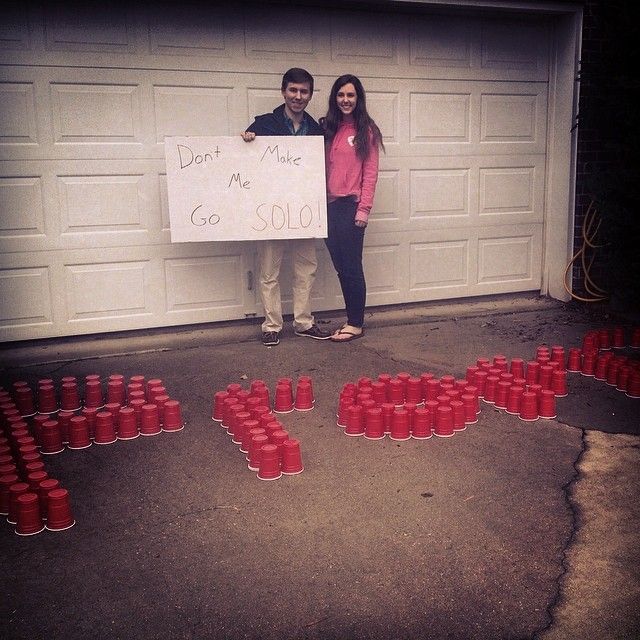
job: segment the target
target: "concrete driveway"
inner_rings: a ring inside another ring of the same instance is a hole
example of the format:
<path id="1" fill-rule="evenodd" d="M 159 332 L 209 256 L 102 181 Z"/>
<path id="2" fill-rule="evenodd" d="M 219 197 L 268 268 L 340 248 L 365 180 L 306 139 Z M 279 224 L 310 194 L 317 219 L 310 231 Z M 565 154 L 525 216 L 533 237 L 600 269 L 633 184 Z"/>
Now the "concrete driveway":
<path id="1" fill-rule="evenodd" d="M 343 383 L 383 372 L 464 376 L 468 364 L 496 354 L 533 359 L 538 345 L 580 346 L 585 331 L 622 324 L 629 329 L 637 319 L 606 316 L 606 310 L 576 307 L 533 296 L 505 296 L 477 301 L 376 310 L 367 319 L 367 336 L 343 345 L 295 337 L 289 329 L 278 347 L 266 348 L 257 341 L 259 324 L 242 322 L 192 328 L 3 345 L 2 386 L 49 377 L 122 374 L 162 378 L 171 398 L 179 399 L 187 425 L 183 431 L 46 456 L 46 470 L 69 490 L 76 525 L 67 531 L 19 537 L 8 523 L 0 524 L 1 637 L 50 639 L 111 638 L 392 639 L 457 638 L 640 638 L 639 585 L 640 402 L 579 373 L 569 376 L 569 397 L 557 399 L 558 418 L 528 423 L 484 403 L 477 423 L 451 438 L 399 441 L 348 437 L 335 425 L 338 395 Z M 247 388 L 252 379 L 265 379 L 272 392 L 278 377 L 312 377 L 316 403 L 313 410 L 277 416 L 301 444 L 304 472 L 269 482 L 259 481 L 225 431 L 211 419 L 213 393 L 236 381 Z M 339 315 L 322 314 L 322 327 L 339 326 Z"/>

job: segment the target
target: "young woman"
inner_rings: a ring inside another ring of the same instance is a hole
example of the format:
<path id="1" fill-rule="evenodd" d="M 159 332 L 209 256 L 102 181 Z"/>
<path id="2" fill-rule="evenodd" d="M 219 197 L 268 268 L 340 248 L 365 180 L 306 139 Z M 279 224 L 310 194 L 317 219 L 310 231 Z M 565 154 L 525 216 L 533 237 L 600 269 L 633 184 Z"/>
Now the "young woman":
<path id="1" fill-rule="evenodd" d="M 366 298 L 366 285 L 362 263 L 364 234 L 373 201 L 378 174 L 379 148 L 384 149 L 380 130 L 367 112 L 365 91 L 360 80 L 355 75 L 343 75 L 334 82 L 330 95 L 327 116 L 319 121 L 325 130 L 326 150 L 328 206 L 328 237 L 325 241 L 338 276 L 346 306 L 347 322 L 330 337 L 333 342 L 349 342 L 364 335 L 364 313 Z"/>

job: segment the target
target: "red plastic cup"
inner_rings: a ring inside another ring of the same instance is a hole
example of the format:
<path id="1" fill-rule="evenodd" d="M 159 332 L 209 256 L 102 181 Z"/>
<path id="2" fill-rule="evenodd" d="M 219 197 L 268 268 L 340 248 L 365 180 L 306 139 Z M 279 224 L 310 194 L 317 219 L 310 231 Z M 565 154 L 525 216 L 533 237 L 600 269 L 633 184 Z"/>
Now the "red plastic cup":
<path id="1" fill-rule="evenodd" d="M 506 413 L 513 415 L 519 415 L 522 397 L 525 387 L 512 384 L 508 391 L 508 395 L 506 407 Z"/>
<path id="2" fill-rule="evenodd" d="M 57 400 L 53 384 L 44 384 L 38 387 L 38 412 L 42 414 L 49 414 L 56 413 L 58 410 Z"/>
<path id="3" fill-rule="evenodd" d="M 385 434 L 382 407 L 371 407 L 366 410 L 365 415 L 365 427 L 364 436 L 366 439 L 373 440 L 383 439 Z"/>
<path id="4" fill-rule="evenodd" d="M 418 377 L 412 376 L 407 379 L 405 398 L 405 402 L 413 403 L 420 406 L 424 401 L 421 379 Z"/>
<path id="5" fill-rule="evenodd" d="M 94 444 L 106 445 L 114 443 L 117 441 L 116 430 L 112 412 L 104 410 L 106 411 L 97 411 L 96 416 L 94 439 Z"/>
<path id="6" fill-rule="evenodd" d="M 65 530 L 73 526 L 75 522 L 71 509 L 68 491 L 63 488 L 58 488 L 48 491 L 47 508 L 48 506 L 46 528 L 51 531 L 60 531 Z"/>
<path id="7" fill-rule="evenodd" d="M 555 370 L 552 375 L 551 387 L 556 397 L 565 397 L 568 395 L 567 380 L 567 373 L 566 368 L 562 370 Z"/>
<path id="8" fill-rule="evenodd" d="M 81 408 L 81 400 L 77 382 L 66 382 L 61 385 L 61 391 L 60 406 L 61 410 L 74 412 Z"/>
<path id="9" fill-rule="evenodd" d="M 164 403 L 164 409 L 162 430 L 166 432 L 174 432 L 182 430 L 185 426 L 183 420 L 181 410 L 181 405 L 178 400 L 170 399 Z M 247 411 L 247 418 L 249 415 Z"/>
<path id="10" fill-rule="evenodd" d="M 390 402 L 386 402 L 381 405 L 382 414 L 383 422 L 383 426 L 385 434 L 391 433 L 391 426 L 395 409 L 395 405 Z"/>
<path id="11" fill-rule="evenodd" d="M 44 524 L 40 512 L 40 508 L 38 494 L 31 492 L 27 492 L 18 496 L 16 500 L 17 504 L 17 521 L 15 533 L 21 536 L 27 536 L 37 534 L 44 530 Z"/>
<path id="12" fill-rule="evenodd" d="M 450 406 L 453 411 L 453 424 L 454 432 L 464 431 L 466 428 L 464 405 L 461 400 L 451 400 Z"/>
<path id="13" fill-rule="evenodd" d="M 582 362 L 581 369 L 581 373 L 583 376 L 592 377 L 595 375 L 595 363 L 597 356 L 597 352 L 593 351 L 587 352 L 583 350 Z"/>
<path id="14" fill-rule="evenodd" d="M 495 375 L 490 375 L 486 377 L 485 390 L 483 398 L 483 402 L 490 404 L 495 404 L 496 395 L 497 391 L 497 386 L 499 381 L 499 377 Z"/>
<path id="15" fill-rule="evenodd" d="M 511 382 L 503 380 L 498 380 L 496 391 L 495 408 L 506 409 L 509 392 L 511 386 Z"/>
<path id="16" fill-rule="evenodd" d="M 514 378 L 523 378 L 525 375 L 525 369 L 524 360 L 521 358 L 512 358 L 510 366 L 510 372 L 513 374 Z"/>
<path id="17" fill-rule="evenodd" d="M 162 384 L 157 386 L 149 387 L 147 393 L 148 403 L 152 403 L 155 404 L 158 397 L 168 395 L 167 390 Z"/>
<path id="18" fill-rule="evenodd" d="M 629 380 L 632 370 L 631 366 L 626 365 L 622 365 L 619 369 L 617 378 L 616 389 L 620 391 L 626 392 L 627 390 Z"/>
<path id="19" fill-rule="evenodd" d="M 410 416 L 408 411 L 403 408 L 396 408 L 392 416 L 391 430 L 390 437 L 392 440 L 401 441 L 407 440 L 411 438 L 410 429 Z"/>
<path id="20" fill-rule="evenodd" d="M 237 395 L 242 389 L 242 388 L 241 384 L 237 383 L 231 383 L 227 385 L 226 389 L 230 396 L 237 397 Z"/>
<path id="21" fill-rule="evenodd" d="M 163 382 L 162 379 L 158 378 L 152 378 L 148 380 L 147 379 L 146 386 L 147 398 L 150 398 L 150 390 L 155 387 L 163 386 Z"/>
<path id="22" fill-rule="evenodd" d="M 627 385 L 626 395 L 631 398 L 640 398 L 640 371 L 636 370 L 631 372 L 628 380 Z"/>
<path id="23" fill-rule="evenodd" d="M 43 461 L 40 458 L 39 460 L 35 460 L 24 464 L 24 472 L 28 477 L 28 474 L 33 472 L 40 471 L 45 471 L 45 466 Z"/>
<path id="24" fill-rule="evenodd" d="M 551 419 L 556 417 L 556 404 L 554 390 L 547 389 L 543 389 L 538 400 L 538 412 L 540 418 Z"/>
<path id="25" fill-rule="evenodd" d="M 11 473 L 0 476 L 0 515 L 8 515 L 9 511 L 10 495 L 10 487 L 20 481 L 20 479 L 17 473 Z"/>
<path id="26" fill-rule="evenodd" d="M 22 417 L 29 417 L 36 414 L 36 408 L 33 390 L 25 383 L 14 390 L 14 398 L 16 406 Z"/>
<path id="27" fill-rule="evenodd" d="M 292 389 L 291 385 L 280 383 L 276 385 L 274 404 L 273 412 L 278 413 L 291 413 L 294 409 L 294 402 Z"/>
<path id="28" fill-rule="evenodd" d="M 475 365 L 471 365 L 466 368 L 466 373 L 465 377 L 468 383 L 471 384 L 474 382 L 475 378 L 475 374 L 479 369 L 480 371 L 480 367 Z"/>
<path id="29" fill-rule="evenodd" d="M 62 452 L 64 448 L 60 426 L 57 420 L 48 420 L 42 423 L 41 444 L 40 453 L 45 454 L 56 454 Z"/>
<path id="30" fill-rule="evenodd" d="M 352 397 L 345 396 L 340 398 L 338 406 L 337 419 L 337 426 L 341 428 L 345 428 L 347 423 L 347 417 L 348 407 L 354 404 Z"/>
<path id="31" fill-rule="evenodd" d="M 43 469 L 35 471 L 31 471 L 26 475 L 26 480 L 30 487 L 29 491 L 36 492 L 39 490 L 40 482 L 44 481 L 49 477 L 47 472 Z"/>
<path id="32" fill-rule="evenodd" d="M 566 368 L 565 351 L 563 346 L 557 345 L 552 347 L 551 358 L 551 362 L 557 362 L 560 369 L 565 370 Z"/>
<path id="33" fill-rule="evenodd" d="M 381 381 L 377 380 L 372 383 L 371 388 L 372 392 L 371 396 L 376 403 L 376 404 L 380 405 L 388 401 L 388 395 L 387 393 L 388 385 Z"/>
<path id="34" fill-rule="evenodd" d="M 299 440 L 290 438 L 282 444 L 282 473 L 286 475 L 295 475 L 301 473 L 304 469 L 303 465 Z"/>
<path id="35" fill-rule="evenodd" d="M 231 396 L 236 402 L 236 403 L 228 407 L 226 422 L 227 426 L 227 432 L 233 438 L 237 423 L 237 415 L 242 412 L 245 412 L 245 405 L 238 403 L 236 396 Z"/>
<path id="36" fill-rule="evenodd" d="M 248 465 L 249 470 L 259 472 L 262 449 L 263 446 L 268 444 L 268 436 L 264 433 L 258 435 L 254 435 L 251 439 L 248 454 L 249 458 Z"/>
<path id="37" fill-rule="evenodd" d="M 10 524 L 17 524 L 17 513 L 18 507 L 17 500 L 19 496 L 28 492 L 30 487 L 26 482 L 19 481 L 9 486 L 9 500 L 7 520 Z"/>
<path id="38" fill-rule="evenodd" d="M 389 373 L 385 372 L 381 372 L 383 373 L 379 373 L 377 377 L 377 381 L 381 382 L 386 386 L 388 386 L 389 381 L 391 380 L 393 376 Z"/>
<path id="39" fill-rule="evenodd" d="M 618 372 L 622 364 L 616 359 L 610 359 L 607 364 L 606 375 L 605 379 L 607 384 L 610 386 L 616 386 L 618 377 Z"/>
<path id="40" fill-rule="evenodd" d="M 402 380 L 397 377 L 390 379 L 387 391 L 387 395 L 389 402 L 393 403 L 397 407 L 403 405 L 405 400 L 405 386 Z"/>
<path id="41" fill-rule="evenodd" d="M 37 492 L 40 502 L 40 509 L 43 519 L 47 519 L 48 503 L 48 493 L 52 490 L 60 487 L 60 481 L 54 478 L 48 478 L 40 482 Z"/>
<path id="42" fill-rule="evenodd" d="M 452 400 L 450 396 L 445 393 L 439 395 L 436 399 L 439 405 L 450 405 L 451 400 Z"/>
<path id="43" fill-rule="evenodd" d="M 620 349 L 625 347 L 625 335 L 623 327 L 614 327 L 612 334 L 612 346 L 616 349 Z"/>
<path id="44" fill-rule="evenodd" d="M 270 444 L 273 444 L 273 434 L 279 431 L 284 430 L 284 426 L 281 422 L 276 419 L 274 419 L 263 427 L 268 438 Z"/>
<path id="45" fill-rule="evenodd" d="M 91 379 L 86 381 L 84 392 L 84 406 L 91 408 L 102 408 L 104 405 L 104 400 L 101 383 L 99 379 Z"/>
<path id="46" fill-rule="evenodd" d="M 529 422 L 537 420 L 539 416 L 538 411 L 538 397 L 536 393 L 532 391 L 523 391 L 521 398 L 519 418 L 524 421 Z"/>
<path id="47" fill-rule="evenodd" d="M 540 367 L 540 362 L 536 360 L 527 362 L 525 378 L 527 385 L 533 384 L 537 384 L 539 379 Z"/>
<path id="48" fill-rule="evenodd" d="M 609 364 L 610 358 L 608 354 L 604 355 L 599 355 L 596 359 L 594 374 L 594 379 L 601 381 L 605 381 L 607 374 L 607 369 Z"/>
<path id="49" fill-rule="evenodd" d="M 553 367 L 549 365 L 540 366 L 538 382 L 542 387 L 542 388 L 547 390 L 551 389 L 552 383 Z"/>
<path id="50" fill-rule="evenodd" d="M 417 407 L 414 413 L 411 433 L 411 438 L 422 440 L 432 438 L 432 426 L 431 413 L 429 409 L 425 407 Z"/>
<path id="51" fill-rule="evenodd" d="M 478 395 L 481 399 L 484 397 L 486 382 L 488 375 L 488 371 L 480 369 L 475 373 L 474 386 L 476 386 L 478 390 Z"/>
<path id="52" fill-rule="evenodd" d="M 364 435 L 365 431 L 364 416 L 364 410 L 361 404 L 352 404 L 347 409 L 347 420 L 344 432 L 346 435 L 353 436 L 357 436 Z"/>
<path id="53" fill-rule="evenodd" d="M 308 411 L 312 409 L 314 403 L 312 387 L 309 382 L 299 381 L 296 387 L 294 409 L 298 411 Z"/>
<path id="54" fill-rule="evenodd" d="M 311 389 L 312 400 L 315 404 L 315 400 L 313 390 L 313 382 L 311 377 L 307 375 L 302 375 L 298 377 L 298 384 L 303 383 L 307 383 L 310 385 Z"/>
<path id="55" fill-rule="evenodd" d="M 270 435 L 270 444 L 276 445 L 278 452 L 278 456 L 281 464 L 282 460 L 282 446 L 285 441 L 289 439 L 289 434 L 286 430 L 282 429 L 281 430 L 275 431 Z"/>
<path id="56" fill-rule="evenodd" d="M 133 407 L 128 406 L 120 408 L 117 429 L 117 440 L 132 440 L 139 437 L 139 432 L 138 423 L 136 417 L 136 413 Z"/>
<path id="57" fill-rule="evenodd" d="M 423 385 L 425 401 L 430 400 L 435 400 L 440 393 L 441 395 L 440 382 L 437 378 L 431 378 L 422 383 Z"/>
<path id="58" fill-rule="evenodd" d="M 223 422 L 223 405 L 225 400 L 231 396 L 227 391 L 216 391 L 213 396 L 212 416 L 212 420 L 218 422 Z"/>
<path id="59" fill-rule="evenodd" d="M 454 435 L 454 417 L 453 408 L 448 405 L 439 405 L 436 410 L 434 430 L 435 435 L 439 437 L 450 437 Z"/>
<path id="60" fill-rule="evenodd" d="M 581 366 L 582 352 L 580 348 L 574 348 L 569 348 L 568 359 L 566 367 L 569 372 L 577 373 L 581 372 Z"/>
<path id="61" fill-rule="evenodd" d="M 604 350 L 609 350 L 611 347 L 611 338 L 610 333 L 608 329 L 602 329 L 598 331 L 599 338 L 598 343 L 599 349 Z"/>
<path id="62" fill-rule="evenodd" d="M 264 444 L 261 448 L 259 467 L 257 474 L 257 477 L 262 480 L 272 480 L 280 478 L 282 474 L 280 466 L 280 459 L 277 446 L 273 444 Z"/>
<path id="63" fill-rule="evenodd" d="M 245 420 L 244 425 L 244 429 L 243 440 L 240 449 L 241 452 L 246 454 L 246 460 L 249 461 L 249 452 L 252 438 L 257 435 L 266 435 L 266 429 L 259 427 L 259 421 L 252 419 L 249 420 Z"/>
<path id="64" fill-rule="evenodd" d="M 96 415 L 99 409 L 95 407 L 85 407 L 81 410 L 81 415 L 85 417 L 87 421 L 88 432 L 91 439 L 94 437 L 95 431 Z"/>
<path id="65" fill-rule="evenodd" d="M 271 407 L 271 403 L 269 391 L 268 387 L 265 385 L 258 385 L 252 392 L 252 398 L 256 398 L 259 400 L 259 404 L 267 407 Z"/>
<path id="66" fill-rule="evenodd" d="M 461 396 L 461 400 L 463 404 L 464 412 L 464 419 L 466 424 L 474 424 L 478 422 L 478 419 L 476 409 L 476 398 L 474 394 L 470 393 L 463 393 Z"/>
<path id="67" fill-rule="evenodd" d="M 9 475 L 18 473 L 18 468 L 16 464 L 11 456 L 5 456 L 11 459 L 8 461 L 3 461 L 0 465 L 0 476 Z"/>
<path id="68" fill-rule="evenodd" d="M 143 436 L 155 436 L 162 432 L 158 407 L 154 404 L 147 403 L 141 407 L 141 412 L 140 417 L 141 417 L 139 433 Z"/>
<path id="69" fill-rule="evenodd" d="M 58 421 L 60 428 L 62 440 L 64 444 L 69 443 L 69 433 L 70 419 L 75 415 L 72 411 L 62 410 L 57 413 L 56 420 Z"/>
<path id="70" fill-rule="evenodd" d="M 83 449 L 89 447 L 92 443 L 89 434 L 89 426 L 86 416 L 80 415 L 75 415 L 71 417 L 69 424 L 69 437 L 68 448 L 74 450 Z"/>

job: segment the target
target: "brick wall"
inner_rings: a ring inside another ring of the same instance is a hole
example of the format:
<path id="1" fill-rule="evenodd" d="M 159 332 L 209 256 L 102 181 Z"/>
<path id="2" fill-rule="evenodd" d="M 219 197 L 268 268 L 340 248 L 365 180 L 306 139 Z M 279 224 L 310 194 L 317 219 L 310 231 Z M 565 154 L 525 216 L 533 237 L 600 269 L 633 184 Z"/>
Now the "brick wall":
<path id="1" fill-rule="evenodd" d="M 583 248 L 583 230 L 590 202 L 595 201 L 601 224 L 600 231 L 593 239 L 596 243 L 607 242 L 610 246 L 595 250 L 595 261 L 589 272 L 593 282 L 609 291 L 613 301 L 622 306 L 637 305 L 640 291 L 640 247 L 638 243 L 640 212 L 640 188 L 636 184 L 639 169 L 640 119 L 635 113 L 640 110 L 640 87 L 638 65 L 640 61 L 640 34 L 631 3 L 624 0 L 585 0 L 584 5 L 583 38 L 580 71 L 580 94 L 578 128 L 574 252 Z M 592 298 L 585 285 L 585 274 L 579 260 L 574 264 L 573 277 L 574 293 L 586 298 Z M 594 251 L 588 250 L 586 254 L 589 260 Z"/>

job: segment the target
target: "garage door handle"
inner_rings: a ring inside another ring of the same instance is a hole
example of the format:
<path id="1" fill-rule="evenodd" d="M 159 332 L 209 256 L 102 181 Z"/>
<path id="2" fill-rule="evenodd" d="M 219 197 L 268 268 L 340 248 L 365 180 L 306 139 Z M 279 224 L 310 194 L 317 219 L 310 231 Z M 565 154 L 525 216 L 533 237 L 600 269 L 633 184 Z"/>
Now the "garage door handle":
<path id="1" fill-rule="evenodd" d="M 249 270 L 247 273 L 247 287 L 249 291 L 253 291 L 254 280 L 253 271 Z"/>

